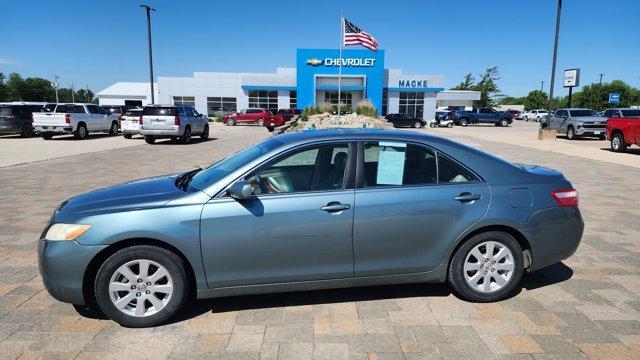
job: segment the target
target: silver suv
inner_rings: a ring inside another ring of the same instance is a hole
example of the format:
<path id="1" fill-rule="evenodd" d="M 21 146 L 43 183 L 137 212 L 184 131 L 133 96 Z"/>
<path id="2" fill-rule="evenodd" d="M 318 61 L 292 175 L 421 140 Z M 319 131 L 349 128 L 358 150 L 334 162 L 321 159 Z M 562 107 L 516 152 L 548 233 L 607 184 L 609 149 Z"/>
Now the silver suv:
<path id="1" fill-rule="evenodd" d="M 209 135 L 209 130 L 208 119 L 205 115 L 199 114 L 196 110 L 189 106 L 179 105 L 150 105 L 143 108 L 140 124 L 140 134 L 144 136 L 145 140 L 149 144 L 154 144 L 157 138 L 169 138 L 173 141 L 180 140 L 184 143 L 190 143 L 192 140 L 192 135 L 199 135 L 203 141 L 208 139 Z"/>
<path id="2" fill-rule="evenodd" d="M 607 118 L 598 116 L 595 110 L 579 108 L 567 108 L 563 109 L 558 109 L 550 116 L 545 117 L 542 121 L 542 128 L 554 129 L 560 134 L 566 135 L 567 139 L 573 140 L 579 137 L 597 137 L 602 140 L 606 139 L 606 128 Z"/>

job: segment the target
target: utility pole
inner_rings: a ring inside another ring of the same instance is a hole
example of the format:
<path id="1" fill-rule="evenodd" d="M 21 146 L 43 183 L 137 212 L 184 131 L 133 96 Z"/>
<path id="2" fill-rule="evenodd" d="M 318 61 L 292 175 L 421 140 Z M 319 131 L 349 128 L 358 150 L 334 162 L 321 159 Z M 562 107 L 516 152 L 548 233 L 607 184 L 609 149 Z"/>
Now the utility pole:
<path id="1" fill-rule="evenodd" d="M 58 84 L 58 80 L 60 78 L 56 75 L 58 74 L 54 74 L 54 80 L 53 85 L 55 90 L 56 102 L 57 103 L 59 103 Z"/>
<path id="2" fill-rule="evenodd" d="M 600 75 L 599 73 L 599 84 L 602 85 L 602 81 L 603 77 L 605 74 L 601 73 Z"/>
<path id="3" fill-rule="evenodd" d="M 557 53 L 558 47 L 558 43 L 560 27 L 561 12 L 562 4 L 562 0 L 558 0 L 557 11 L 557 16 L 555 33 L 554 48 L 552 62 L 552 70 L 550 82 L 549 106 L 548 111 L 548 116 L 551 116 L 553 108 L 553 102 L 554 88 L 556 65 Z M 540 123 L 542 127 L 542 120 Z"/>
<path id="4" fill-rule="evenodd" d="M 546 81 L 542 80 L 541 83 L 540 93 L 541 92 L 543 92 L 544 82 Z"/>
<path id="5" fill-rule="evenodd" d="M 151 105 L 155 103 L 154 91 L 153 80 L 154 82 L 153 69 L 152 51 L 151 28 L 151 17 L 150 15 L 151 11 L 156 11 L 156 10 L 147 5 L 139 5 L 146 10 L 147 19 L 148 41 L 149 68 L 150 76 L 151 101 Z"/>
<path id="6" fill-rule="evenodd" d="M 71 82 L 70 88 L 71 87 L 72 103 L 75 103 L 75 95 L 74 82 Z"/>
<path id="7" fill-rule="evenodd" d="M 89 99 L 89 87 L 90 86 L 86 85 L 85 96 L 86 102 L 88 103 L 93 99 Z"/>

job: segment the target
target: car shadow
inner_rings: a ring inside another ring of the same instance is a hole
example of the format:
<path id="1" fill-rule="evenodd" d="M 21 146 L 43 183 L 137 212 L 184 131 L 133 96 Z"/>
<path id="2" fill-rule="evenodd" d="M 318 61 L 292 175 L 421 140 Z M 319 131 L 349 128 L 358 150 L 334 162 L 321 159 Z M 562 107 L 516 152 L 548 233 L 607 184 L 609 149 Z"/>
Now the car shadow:
<path id="1" fill-rule="evenodd" d="M 627 148 L 624 152 L 624 153 L 636 155 L 640 155 L 640 147 L 636 147 L 634 148 Z M 613 153 L 616 153 L 609 147 L 604 147 L 606 148 L 601 148 L 601 150 L 606 151 Z"/>
<path id="2" fill-rule="evenodd" d="M 82 140 L 75 139 L 75 138 L 72 134 L 66 135 L 57 135 L 55 136 L 51 139 L 45 141 L 83 141 L 87 140 L 105 138 L 114 137 L 118 137 L 118 135 L 116 135 L 112 136 L 106 133 L 89 133 L 86 138 Z"/>
<path id="3" fill-rule="evenodd" d="M 154 145 L 194 145 L 200 143 L 205 143 L 211 141 L 219 139 L 215 137 L 210 137 L 206 140 L 203 140 L 196 136 L 192 140 L 192 142 L 187 144 L 183 143 L 182 143 L 180 139 L 178 139 L 174 141 L 168 138 L 166 139 L 156 139 L 156 141 Z"/>
<path id="4" fill-rule="evenodd" d="M 446 297 L 452 295 L 461 298 L 445 283 L 417 283 L 411 284 L 373 286 L 338 289 L 320 290 L 237 296 L 198 300 L 193 293 L 186 301 L 181 311 L 164 325 L 168 325 L 188 320 L 207 313 L 222 313 L 235 311 L 252 310 L 290 306 L 297 306 L 344 303 L 348 302 L 397 299 L 419 297 Z M 561 262 L 537 271 L 524 274 L 519 287 L 508 299 L 515 297 L 524 289 L 533 290 L 563 282 L 569 280 L 573 275 L 573 270 Z M 105 320 L 109 319 L 94 305 L 73 305 L 78 314 L 88 318 Z"/>

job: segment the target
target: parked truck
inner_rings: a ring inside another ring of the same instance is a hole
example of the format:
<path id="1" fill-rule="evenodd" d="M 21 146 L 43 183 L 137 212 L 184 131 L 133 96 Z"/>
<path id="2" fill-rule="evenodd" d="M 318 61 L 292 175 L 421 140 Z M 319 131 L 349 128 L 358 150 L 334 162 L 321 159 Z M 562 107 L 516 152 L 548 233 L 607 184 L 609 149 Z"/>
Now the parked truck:
<path id="1" fill-rule="evenodd" d="M 607 137 L 610 141 L 612 151 L 617 152 L 622 152 L 626 151 L 627 147 L 633 145 L 640 145 L 640 109 L 615 109 L 618 113 L 608 119 L 606 123 L 606 131 Z"/>
<path id="2" fill-rule="evenodd" d="M 464 110 L 454 111 L 449 114 L 449 119 L 453 121 L 455 125 L 459 125 L 465 127 L 470 124 L 487 123 L 491 123 L 497 126 L 509 126 L 513 121 L 513 115 L 509 112 L 500 112 L 492 108 L 484 107 L 475 107 L 470 111 Z"/>
<path id="3" fill-rule="evenodd" d="M 117 115 L 109 114 L 101 107 L 94 104 L 74 103 L 68 103 L 66 104 L 57 104 L 53 112 L 33 113 L 33 126 L 36 132 L 40 134 L 43 139 L 50 140 L 54 135 L 73 134 L 76 139 L 85 139 L 90 132 L 106 132 L 112 136 L 118 135 L 118 120 Z"/>
<path id="4" fill-rule="evenodd" d="M 541 127 L 544 129 L 551 129 L 556 130 L 559 135 L 566 135 L 568 140 L 574 140 L 580 137 L 597 137 L 603 141 L 605 138 L 605 132 L 607 119 L 598 115 L 594 110 L 579 108 L 566 108 L 562 109 L 558 109 L 550 116 L 544 117 L 541 121 Z"/>

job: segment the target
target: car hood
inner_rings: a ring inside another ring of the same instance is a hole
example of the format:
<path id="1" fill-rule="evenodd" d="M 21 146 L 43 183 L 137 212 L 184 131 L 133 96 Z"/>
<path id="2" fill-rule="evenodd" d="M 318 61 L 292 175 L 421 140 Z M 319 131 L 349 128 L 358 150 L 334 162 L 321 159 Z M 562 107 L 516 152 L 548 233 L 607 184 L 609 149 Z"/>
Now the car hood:
<path id="1" fill-rule="evenodd" d="M 105 188 L 85 193 L 74 197 L 62 203 L 54 215 L 55 220 L 71 215 L 78 216 L 85 216 L 99 213 L 134 210 L 157 207 L 165 204 L 171 200 L 185 193 L 175 186 L 175 181 L 178 174 L 173 174 L 150 178 L 136 180 Z"/>
<path id="2" fill-rule="evenodd" d="M 572 117 L 573 120 L 580 121 L 584 123 L 590 123 L 599 122 L 603 124 L 606 124 L 607 119 L 606 117 L 594 116 L 582 116 L 578 117 Z"/>

